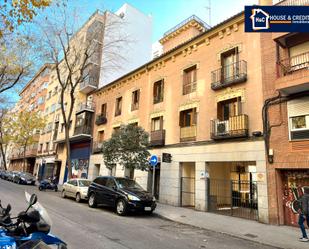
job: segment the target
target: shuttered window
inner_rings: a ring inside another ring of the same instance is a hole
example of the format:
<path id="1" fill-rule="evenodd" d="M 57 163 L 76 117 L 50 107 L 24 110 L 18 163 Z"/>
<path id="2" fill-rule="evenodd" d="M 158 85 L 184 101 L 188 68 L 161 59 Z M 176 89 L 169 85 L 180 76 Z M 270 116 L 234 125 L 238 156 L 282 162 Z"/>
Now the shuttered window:
<path id="1" fill-rule="evenodd" d="M 287 105 L 288 107 L 289 129 L 290 133 L 290 140 L 292 140 L 309 139 L 309 97 L 306 97 L 298 99 L 290 101 L 289 101 Z"/>

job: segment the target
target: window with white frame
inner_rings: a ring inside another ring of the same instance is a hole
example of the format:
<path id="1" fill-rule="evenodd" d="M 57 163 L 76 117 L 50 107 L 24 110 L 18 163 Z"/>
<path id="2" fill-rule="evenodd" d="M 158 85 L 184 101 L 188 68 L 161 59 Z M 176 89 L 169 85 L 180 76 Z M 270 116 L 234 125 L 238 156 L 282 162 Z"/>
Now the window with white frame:
<path id="1" fill-rule="evenodd" d="M 305 97 L 305 98 L 296 99 L 288 102 L 288 111 L 290 140 L 296 140 L 309 139 L 309 97 Z"/>

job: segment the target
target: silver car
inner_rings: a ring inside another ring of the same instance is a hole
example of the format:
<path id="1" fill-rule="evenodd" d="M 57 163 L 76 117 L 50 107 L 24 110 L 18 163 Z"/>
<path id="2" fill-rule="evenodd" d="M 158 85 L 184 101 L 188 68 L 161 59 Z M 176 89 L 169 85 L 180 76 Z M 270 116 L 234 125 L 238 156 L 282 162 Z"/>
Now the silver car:
<path id="1" fill-rule="evenodd" d="M 62 193 L 62 198 L 71 197 L 75 198 L 76 202 L 80 202 L 82 200 L 86 200 L 87 198 L 87 196 L 88 188 L 91 183 L 91 181 L 86 179 L 80 179 L 76 178 L 78 179 L 72 179 L 65 183 L 64 182 Z"/>

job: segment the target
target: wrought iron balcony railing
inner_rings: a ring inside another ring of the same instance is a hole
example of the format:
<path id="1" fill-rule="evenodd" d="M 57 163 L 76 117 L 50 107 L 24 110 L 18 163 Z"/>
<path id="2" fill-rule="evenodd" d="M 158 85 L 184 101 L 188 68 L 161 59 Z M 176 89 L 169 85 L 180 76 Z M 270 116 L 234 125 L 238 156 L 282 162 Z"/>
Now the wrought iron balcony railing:
<path id="1" fill-rule="evenodd" d="M 101 114 L 102 115 L 97 115 L 95 123 L 97 124 L 95 125 L 99 125 L 106 124 L 107 123 L 107 119 L 106 116 Z"/>
<path id="2" fill-rule="evenodd" d="M 233 84 L 244 82 L 247 80 L 247 62 L 243 60 L 235 62 L 220 68 L 211 72 L 211 89 L 216 90 L 229 86 Z"/>
<path id="3" fill-rule="evenodd" d="M 249 128 L 248 117 L 246 114 L 241 114 L 243 115 L 239 115 L 231 117 L 227 120 L 222 121 L 218 119 L 214 120 L 211 120 L 211 138 L 215 140 L 218 139 L 236 138 L 243 137 L 247 137 Z"/>
<path id="4" fill-rule="evenodd" d="M 278 69 L 278 76 L 281 77 L 292 73 L 299 70 L 304 69 L 309 69 L 309 51 L 305 53 L 304 53 L 291 57 L 281 60 L 277 63 Z"/>

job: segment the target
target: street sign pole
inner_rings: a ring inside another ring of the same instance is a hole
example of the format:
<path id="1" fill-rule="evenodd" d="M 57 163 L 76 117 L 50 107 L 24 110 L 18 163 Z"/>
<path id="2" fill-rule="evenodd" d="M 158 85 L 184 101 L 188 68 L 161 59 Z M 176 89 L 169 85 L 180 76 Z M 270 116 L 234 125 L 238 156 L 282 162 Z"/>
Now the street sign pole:
<path id="1" fill-rule="evenodd" d="M 155 191 L 155 176 L 156 166 L 153 166 L 153 172 L 152 187 L 152 194 L 154 197 Z"/>
<path id="2" fill-rule="evenodd" d="M 154 197 L 155 191 L 155 176 L 156 166 L 158 162 L 158 157 L 156 155 L 152 155 L 150 158 L 150 162 L 149 162 L 152 167 L 153 171 L 152 186 L 152 194 Z"/>

